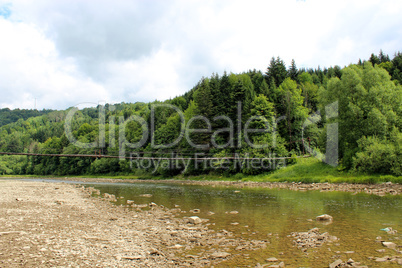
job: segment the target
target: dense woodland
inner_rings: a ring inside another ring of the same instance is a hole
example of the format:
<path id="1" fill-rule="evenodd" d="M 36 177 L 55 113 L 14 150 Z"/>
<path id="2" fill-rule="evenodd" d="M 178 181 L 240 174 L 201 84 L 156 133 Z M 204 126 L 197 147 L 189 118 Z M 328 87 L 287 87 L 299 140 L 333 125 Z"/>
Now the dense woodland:
<path id="1" fill-rule="evenodd" d="M 27 119 L 31 117 L 34 117 L 46 114 L 52 112 L 52 110 L 46 110 L 48 109 L 40 110 L 35 110 L 21 109 L 23 110 L 17 109 L 11 110 L 8 108 L 2 108 L 4 109 L 0 109 L 0 127 L 17 121 L 20 119 Z"/>
<path id="2" fill-rule="evenodd" d="M 144 125 L 134 120 L 123 121 L 136 116 L 140 117 L 150 126 L 152 115 L 152 104 L 172 104 L 184 112 L 184 123 L 176 111 L 168 107 L 154 107 L 154 132 L 140 148 L 126 148 L 125 157 L 132 151 L 147 157 L 172 157 L 172 153 L 183 158 L 194 157 L 194 153 L 202 153 L 204 157 L 215 157 L 220 158 L 236 155 L 243 157 L 262 158 L 271 155 L 278 157 L 294 157 L 286 160 L 291 165 L 296 155 L 308 154 L 302 142 L 308 140 L 310 147 L 326 153 L 328 124 L 339 123 L 339 156 L 338 169 L 347 172 L 374 173 L 402 176 L 402 55 L 399 51 L 391 58 L 380 51 L 379 55 L 372 54 L 370 58 L 343 68 L 337 66 L 320 69 L 298 69 L 294 60 L 288 68 L 280 57 L 271 59 L 265 72 L 250 70 L 241 74 L 225 73 L 204 77 L 189 91 L 183 95 L 163 102 L 141 103 L 123 103 L 101 107 L 82 109 L 75 114 L 71 125 L 73 136 L 82 143 L 97 142 L 97 148 L 80 148 L 71 143 L 65 132 L 65 119 L 70 109 L 62 111 L 30 111 L 1 109 L 0 114 L 0 152 L 24 152 L 44 154 L 92 154 L 119 155 L 119 136 L 124 128 L 124 138 L 131 144 L 139 142 L 143 137 Z M 196 168 L 193 161 L 187 169 L 182 166 L 170 166 L 171 168 L 157 168 L 152 164 L 143 170 L 131 165 L 130 161 L 113 158 L 54 157 L 50 156 L 5 156 L 0 156 L 0 174 L 72 175 L 87 174 L 131 174 L 136 175 L 153 174 L 165 176 L 173 176 L 181 173 L 187 175 L 209 173 L 232 174 L 236 173 L 255 174 L 270 170 L 250 168 L 246 165 L 232 165 L 227 168 L 219 168 L 219 163 L 214 167 Z M 203 132 L 186 134 L 196 146 L 190 145 L 185 138 L 170 148 L 154 146 L 172 143 L 179 136 L 183 123 L 190 124 L 191 129 L 208 129 L 205 120 L 193 120 L 198 114 L 208 118 L 212 128 Z M 228 118 L 236 125 L 249 123 L 249 128 L 268 130 L 252 133 L 248 136 L 254 145 L 268 145 L 257 149 L 245 142 L 244 131 L 233 127 L 233 133 L 227 130 L 231 127 Z M 338 100 L 339 113 L 337 117 L 331 118 L 325 116 L 325 107 Z M 322 119 L 304 128 L 303 123 L 318 111 Z M 105 122 L 105 139 L 100 141 L 100 127 Z M 279 118 L 276 127 L 270 123 Z M 218 146 L 211 146 L 211 140 L 215 140 Z M 241 118 L 237 117 L 241 108 Z M 104 111 L 104 117 L 98 110 Z"/>

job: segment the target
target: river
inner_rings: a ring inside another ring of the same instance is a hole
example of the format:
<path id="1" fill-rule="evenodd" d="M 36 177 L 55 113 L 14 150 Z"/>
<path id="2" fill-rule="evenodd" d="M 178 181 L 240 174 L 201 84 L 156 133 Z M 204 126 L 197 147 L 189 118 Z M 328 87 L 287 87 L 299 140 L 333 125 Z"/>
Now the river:
<path id="1" fill-rule="evenodd" d="M 370 267 L 401 267 L 395 263 L 388 262 L 383 264 L 375 262 L 371 257 L 392 256 L 398 254 L 393 250 L 384 248 L 380 242 L 375 242 L 380 235 L 383 240 L 390 241 L 401 239 L 400 232 L 393 236 L 380 229 L 388 227 L 402 231 L 402 200 L 400 196 L 381 196 L 340 192 L 299 191 L 256 188 L 233 188 L 225 186 L 208 186 L 186 185 L 175 183 L 93 183 L 84 185 L 94 187 L 104 193 L 114 194 L 118 198 L 115 205 L 125 205 L 128 200 L 133 200 L 137 204 L 146 204 L 152 202 L 170 208 L 180 207 L 183 212 L 177 214 L 177 217 L 191 216 L 196 215 L 202 218 L 209 219 L 208 227 L 215 230 L 227 230 L 246 239 L 266 239 L 269 243 L 267 248 L 256 251 L 246 252 L 228 261 L 221 263 L 222 267 L 232 266 L 243 267 L 253 265 L 257 262 L 264 264 L 269 257 L 275 257 L 282 260 L 290 267 L 328 267 L 329 263 L 339 258 L 345 261 L 350 258 Z M 318 226 L 321 233 L 326 232 L 338 238 L 336 242 L 303 252 L 293 245 L 292 232 L 304 232 Z M 333 222 L 327 225 L 315 220 L 316 216 L 327 213 L 333 217 Z M 200 213 L 192 214 L 192 209 L 199 209 Z M 385 253 L 376 251 L 385 249 Z M 230 214 L 235 210 L 238 214 Z"/>

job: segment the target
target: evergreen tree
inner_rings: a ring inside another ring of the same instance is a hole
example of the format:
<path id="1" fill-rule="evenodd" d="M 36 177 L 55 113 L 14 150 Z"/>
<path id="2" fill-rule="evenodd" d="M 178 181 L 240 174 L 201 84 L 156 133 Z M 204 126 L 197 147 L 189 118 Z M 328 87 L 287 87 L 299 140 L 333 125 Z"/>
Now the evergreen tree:
<path id="1" fill-rule="evenodd" d="M 389 62 L 390 60 L 390 59 L 388 55 L 384 54 L 382 50 L 381 49 L 378 57 L 378 58 L 380 62 L 380 63 Z"/>
<path id="2" fill-rule="evenodd" d="M 371 62 L 373 66 L 376 64 L 380 64 L 381 62 L 379 58 L 375 55 L 374 54 L 373 52 L 370 57 L 369 62 Z"/>
<path id="3" fill-rule="evenodd" d="M 283 61 L 278 57 L 275 59 L 273 56 L 267 69 L 266 74 L 267 83 L 271 88 L 276 87 L 278 87 L 285 79 L 287 75 L 287 72 L 286 67 Z"/>
<path id="4" fill-rule="evenodd" d="M 292 80 L 297 81 L 298 71 L 297 67 L 296 66 L 295 61 L 296 60 L 292 59 L 290 69 L 289 67 L 288 74 L 288 78 L 289 76 Z"/>

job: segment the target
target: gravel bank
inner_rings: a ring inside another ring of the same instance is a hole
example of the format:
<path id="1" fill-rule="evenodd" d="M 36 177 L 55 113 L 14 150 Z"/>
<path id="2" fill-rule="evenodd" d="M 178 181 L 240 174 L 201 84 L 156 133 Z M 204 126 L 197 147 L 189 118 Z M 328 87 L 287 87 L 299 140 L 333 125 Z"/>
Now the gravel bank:
<path id="1" fill-rule="evenodd" d="M 175 217 L 179 209 L 171 210 L 152 204 L 147 208 L 115 206 L 103 199 L 91 197 L 90 192 L 82 187 L 68 184 L 9 180 L 0 180 L 0 267 L 140 267 L 196 267 L 209 266 L 236 256 L 239 246 L 252 250 L 265 248 L 267 241 L 247 241 L 236 237 L 231 233 L 224 230 L 217 231 L 209 230 L 205 221 L 195 224 L 182 217 Z M 198 253 L 190 255 L 189 251 Z"/>

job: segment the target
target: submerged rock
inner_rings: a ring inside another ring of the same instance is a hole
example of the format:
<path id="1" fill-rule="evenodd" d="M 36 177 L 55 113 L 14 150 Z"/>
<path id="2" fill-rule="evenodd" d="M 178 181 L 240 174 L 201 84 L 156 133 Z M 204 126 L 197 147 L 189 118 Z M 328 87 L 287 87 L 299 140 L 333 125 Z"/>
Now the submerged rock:
<path id="1" fill-rule="evenodd" d="M 306 232 L 297 232 L 291 233 L 291 236 L 294 237 L 294 242 L 298 248 L 302 250 L 302 251 L 306 251 L 308 247 L 309 248 L 313 248 L 322 246 L 324 243 L 328 242 L 332 242 L 337 240 L 337 237 L 329 235 L 327 232 L 321 233 L 320 233 L 318 228 L 314 228 Z"/>

